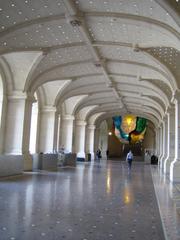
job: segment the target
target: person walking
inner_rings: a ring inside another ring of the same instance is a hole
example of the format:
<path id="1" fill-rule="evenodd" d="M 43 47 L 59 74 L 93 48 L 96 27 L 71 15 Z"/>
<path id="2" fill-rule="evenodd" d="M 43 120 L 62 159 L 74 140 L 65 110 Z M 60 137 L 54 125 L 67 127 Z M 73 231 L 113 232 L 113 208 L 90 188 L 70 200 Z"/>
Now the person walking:
<path id="1" fill-rule="evenodd" d="M 101 152 L 101 150 L 99 148 L 96 153 L 97 159 L 99 162 L 101 158 L 102 157 Z"/>
<path id="2" fill-rule="evenodd" d="M 128 164 L 128 170 L 131 170 L 131 167 L 133 159 L 133 154 L 131 150 L 127 153 L 126 160 Z"/>

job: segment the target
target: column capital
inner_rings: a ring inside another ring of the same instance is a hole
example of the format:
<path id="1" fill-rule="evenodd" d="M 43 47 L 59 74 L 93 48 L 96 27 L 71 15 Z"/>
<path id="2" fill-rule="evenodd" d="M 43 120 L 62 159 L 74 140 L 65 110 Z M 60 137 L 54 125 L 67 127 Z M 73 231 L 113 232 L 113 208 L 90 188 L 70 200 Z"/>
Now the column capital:
<path id="1" fill-rule="evenodd" d="M 65 120 L 74 120 L 76 118 L 72 115 L 68 114 L 66 115 L 62 115 L 62 119 Z"/>
<path id="2" fill-rule="evenodd" d="M 166 122 L 168 118 L 167 114 L 166 112 L 162 119 L 162 122 Z"/>
<path id="3" fill-rule="evenodd" d="M 96 128 L 94 124 L 89 124 L 88 123 L 87 128 L 91 130 L 95 130 L 95 128 Z"/>
<path id="4" fill-rule="evenodd" d="M 166 114 L 173 114 L 175 109 L 174 105 L 170 104 L 172 105 L 169 105 L 166 109 Z"/>
<path id="5" fill-rule="evenodd" d="M 86 126 L 87 124 L 87 122 L 83 120 L 76 120 L 76 125 L 79 126 Z"/>
<path id="6" fill-rule="evenodd" d="M 43 106 L 41 109 L 41 112 L 56 112 L 56 107 L 45 105 L 47 106 Z"/>
<path id="7" fill-rule="evenodd" d="M 13 100 L 25 100 L 27 98 L 27 94 L 25 92 L 19 91 L 14 91 L 9 95 L 7 97 L 8 99 Z"/>
<path id="8" fill-rule="evenodd" d="M 33 94 L 32 96 L 30 93 L 21 91 L 14 91 L 9 95 L 7 95 L 8 100 L 13 100 L 11 101 L 16 100 L 26 100 L 32 103 L 35 102 L 36 102 L 36 100 Z"/>
<path id="9" fill-rule="evenodd" d="M 160 126 L 158 125 L 159 126 L 155 127 L 155 131 L 159 131 L 160 130 Z"/>
<path id="10" fill-rule="evenodd" d="M 158 128 L 160 128 L 161 129 L 163 125 L 163 123 L 162 119 L 158 121 L 160 122 L 159 123 Z"/>
<path id="11" fill-rule="evenodd" d="M 175 101 L 180 101 L 180 89 L 176 89 L 173 93 L 173 96 L 171 100 L 172 103 L 175 103 Z"/>

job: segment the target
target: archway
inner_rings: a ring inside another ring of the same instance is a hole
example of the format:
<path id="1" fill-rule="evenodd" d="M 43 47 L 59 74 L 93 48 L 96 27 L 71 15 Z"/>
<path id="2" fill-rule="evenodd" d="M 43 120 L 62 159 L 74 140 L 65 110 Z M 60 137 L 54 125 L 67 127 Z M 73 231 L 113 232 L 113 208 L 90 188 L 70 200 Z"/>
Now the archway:
<path id="1" fill-rule="evenodd" d="M 125 132 L 121 131 L 121 133 L 116 129 L 115 124 L 112 117 L 105 120 L 100 124 L 99 141 L 99 146 L 104 154 L 105 156 L 107 148 L 109 151 L 109 159 L 116 158 L 116 159 L 120 159 L 125 158 L 125 157 L 130 148 L 131 149 L 136 157 L 135 159 L 139 161 L 140 160 L 144 160 L 144 155 L 146 150 L 150 151 L 150 155 L 155 153 L 155 137 L 154 126 L 151 121 L 150 121 L 146 119 L 135 116 L 134 117 L 134 125 L 131 130 L 130 128 L 129 134 L 125 134 Z M 143 125 L 143 119 L 144 121 L 144 128 Z M 125 116 L 121 117 L 125 119 Z M 122 137 L 123 133 L 125 136 Z"/>

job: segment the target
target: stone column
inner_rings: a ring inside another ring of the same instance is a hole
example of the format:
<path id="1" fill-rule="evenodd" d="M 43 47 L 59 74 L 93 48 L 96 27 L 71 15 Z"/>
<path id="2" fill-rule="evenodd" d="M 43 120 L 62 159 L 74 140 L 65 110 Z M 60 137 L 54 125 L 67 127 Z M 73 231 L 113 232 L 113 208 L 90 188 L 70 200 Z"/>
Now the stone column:
<path id="1" fill-rule="evenodd" d="M 5 137 L 4 139 L 5 133 L 6 120 L 7 106 L 7 96 L 5 95 L 2 96 L 1 109 L 0 125 L 0 154 L 3 154 L 4 153 L 5 141 Z"/>
<path id="2" fill-rule="evenodd" d="M 76 120 L 75 127 L 75 151 L 77 154 L 77 160 L 84 161 L 85 161 L 85 132 L 86 122 L 82 120 Z"/>
<path id="3" fill-rule="evenodd" d="M 61 117 L 59 113 L 58 116 L 58 124 L 57 137 L 57 150 L 59 151 L 61 147 L 61 142 L 60 138 L 61 134 Z"/>
<path id="4" fill-rule="evenodd" d="M 163 161 L 165 154 L 165 121 L 162 122 L 162 126 L 161 129 L 162 127 L 161 132 L 161 144 L 160 142 L 161 146 L 161 155 L 159 159 L 159 165 L 162 170 L 163 166 Z"/>
<path id="5" fill-rule="evenodd" d="M 56 120 L 55 122 L 56 116 L 56 108 L 51 106 L 44 106 L 40 111 L 40 120 L 39 143 L 39 152 L 48 153 L 52 153 L 54 150 L 54 138 L 55 126 Z"/>
<path id="6" fill-rule="evenodd" d="M 32 155 L 31 157 L 29 149 L 30 145 L 30 134 L 31 124 L 32 106 L 33 102 L 35 102 L 36 101 L 34 97 L 28 96 L 28 97 L 25 101 L 24 121 L 23 124 L 23 134 L 22 147 L 22 151 L 24 162 L 24 170 L 32 170 Z"/>
<path id="7" fill-rule="evenodd" d="M 168 119 L 167 115 L 165 115 L 163 121 L 163 157 L 162 155 L 160 166 L 162 169 L 163 171 L 164 166 L 164 162 L 167 157 L 168 140 Z"/>
<path id="8" fill-rule="evenodd" d="M 175 154 L 175 124 L 174 126 L 175 118 L 175 111 L 174 107 L 170 107 L 172 108 L 168 108 L 167 112 L 168 118 L 168 129 L 167 152 L 167 157 L 164 162 L 164 172 L 165 174 L 169 174 L 170 170 L 170 165 L 173 160 L 174 160 Z"/>
<path id="9" fill-rule="evenodd" d="M 56 110 L 55 115 L 54 129 L 54 133 L 53 148 L 53 152 L 57 153 L 58 149 L 58 136 L 59 138 L 58 134 L 59 120 L 59 114 Z"/>
<path id="10" fill-rule="evenodd" d="M 32 104 L 34 100 L 34 98 L 30 96 L 27 97 L 27 95 L 19 92 L 16 92 L 14 95 L 8 96 L 7 105 L 6 126 L 5 137 L 4 135 L 5 142 L 5 146 L 4 150 L 5 154 L 23 154 L 24 162 L 24 170 L 32 170 L 32 159 L 29 150 L 30 132 L 31 120 Z"/>
<path id="11" fill-rule="evenodd" d="M 94 160 L 94 139 L 95 129 L 95 125 L 88 125 L 87 127 L 86 142 L 86 153 L 90 153 L 91 155 L 91 160 Z"/>
<path id="12" fill-rule="evenodd" d="M 95 153 L 99 147 L 99 142 L 100 132 L 100 128 L 95 127 L 97 128 L 95 128 L 95 134 L 94 143 L 94 147 Z"/>
<path id="13" fill-rule="evenodd" d="M 60 145 L 65 148 L 66 151 L 71 152 L 72 152 L 72 147 L 73 131 L 73 126 L 74 116 L 72 115 L 63 115 L 61 121 L 62 119 L 61 124 L 61 130 Z"/>
<path id="14" fill-rule="evenodd" d="M 175 106 L 175 157 L 173 161 L 171 162 L 170 167 L 170 181 L 175 182 L 180 182 L 180 93 L 179 91 L 174 94 L 173 98 Z"/>
<path id="15" fill-rule="evenodd" d="M 159 128 L 156 128 L 155 131 L 155 155 L 157 155 L 158 157 L 159 153 Z"/>
<path id="16" fill-rule="evenodd" d="M 160 165 L 160 160 L 162 156 L 162 150 L 163 146 L 162 137 L 162 124 L 160 124 L 159 129 L 159 154 L 158 158 L 159 162 L 158 160 L 159 167 Z"/>

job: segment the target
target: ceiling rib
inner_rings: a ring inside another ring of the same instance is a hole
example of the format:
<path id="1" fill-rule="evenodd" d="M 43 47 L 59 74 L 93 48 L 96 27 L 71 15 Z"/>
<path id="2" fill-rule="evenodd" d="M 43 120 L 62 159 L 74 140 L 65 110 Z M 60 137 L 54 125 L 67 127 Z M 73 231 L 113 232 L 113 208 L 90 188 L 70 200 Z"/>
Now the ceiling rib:
<path id="1" fill-rule="evenodd" d="M 101 58 L 97 50 L 93 45 L 91 38 L 86 26 L 84 19 L 83 20 L 81 16 L 79 19 L 79 15 L 80 15 L 74 4 L 71 0 L 63 0 L 66 10 L 66 17 L 68 22 L 74 27 L 78 27 L 79 31 L 81 34 L 85 43 L 86 43 L 89 50 L 93 57 L 95 66 L 100 67 L 105 78 L 107 85 L 108 88 L 109 86 L 112 90 L 118 102 L 122 107 L 126 108 L 121 98 L 121 96 L 119 92 L 115 87 L 111 79 L 108 75 L 106 68 L 105 63 Z"/>

